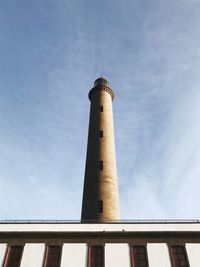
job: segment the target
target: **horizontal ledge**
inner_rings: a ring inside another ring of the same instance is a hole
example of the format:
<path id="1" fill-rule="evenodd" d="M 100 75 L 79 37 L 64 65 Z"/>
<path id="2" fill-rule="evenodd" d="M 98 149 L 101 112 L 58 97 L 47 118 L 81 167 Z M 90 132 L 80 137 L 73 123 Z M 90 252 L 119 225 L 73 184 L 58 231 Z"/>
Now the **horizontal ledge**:
<path id="1" fill-rule="evenodd" d="M 5 242 L 5 240 L 21 240 L 28 241 L 30 240 L 35 241 L 40 240 L 41 242 L 45 240 L 53 239 L 58 240 L 71 240 L 75 242 L 79 241 L 87 243 L 88 240 L 93 239 L 104 240 L 108 242 L 117 240 L 119 241 L 128 242 L 131 240 L 141 239 L 146 241 L 146 242 L 162 240 L 163 243 L 170 241 L 173 239 L 181 240 L 185 240 L 185 242 L 200 242 L 200 231 L 155 231 L 113 231 L 100 231 L 90 232 L 86 231 L 82 232 L 73 231 L 69 232 L 44 232 L 40 231 L 36 232 L 16 232 L 0 232 L 0 236 L 1 242 Z"/>
<path id="2" fill-rule="evenodd" d="M 162 219 L 162 220 L 123 220 L 110 220 L 98 223 L 100 222 L 93 220 L 89 221 L 88 219 L 87 222 L 83 223 L 79 220 L 36 220 L 32 219 L 28 220 L 22 220 L 24 219 L 20 220 L 0 220 L 0 224 L 91 224 L 89 223 L 96 224 L 94 223 L 99 224 L 193 224 L 200 223 L 200 221 L 199 219 L 191 220 L 187 219 L 183 220 L 182 219 L 178 220 Z"/>

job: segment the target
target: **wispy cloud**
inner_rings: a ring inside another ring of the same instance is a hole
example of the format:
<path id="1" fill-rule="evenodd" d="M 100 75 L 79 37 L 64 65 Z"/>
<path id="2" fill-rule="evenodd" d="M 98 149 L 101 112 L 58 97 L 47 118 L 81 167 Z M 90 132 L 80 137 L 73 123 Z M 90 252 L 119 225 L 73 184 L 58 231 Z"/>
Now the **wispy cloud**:
<path id="1" fill-rule="evenodd" d="M 118 170 L 120 189 L 122 217 L 126 219 L 149 218 L 199 218 L 198 198 L 200 185 L 198 180 L 200 152 L 199 134 L 200 128 L 199 88 L 200 50 L 200 15 L 198 1 L 168 1 L 164 3 L 159 1 L 127 1 L 116 0 L 114 6 L 112 1 L 90 1 L 86 2 L 79 0 L 71 2 L 57 1 L 36 1 L 28 3 L 22 0 L 11 4 L 7 2 L 2 4 L 0 15 L 1 34 L 0 38 L 0 93 L 0 119 L 1 123 L 0 136 L 0 206 L 2 218 L 53 218 L 80 219 L 80 213 L 87 139 L 89 108 L 88 92 L 94 80 L 101 74 L 106 76 L 115 92 L 114 113 Z"/>

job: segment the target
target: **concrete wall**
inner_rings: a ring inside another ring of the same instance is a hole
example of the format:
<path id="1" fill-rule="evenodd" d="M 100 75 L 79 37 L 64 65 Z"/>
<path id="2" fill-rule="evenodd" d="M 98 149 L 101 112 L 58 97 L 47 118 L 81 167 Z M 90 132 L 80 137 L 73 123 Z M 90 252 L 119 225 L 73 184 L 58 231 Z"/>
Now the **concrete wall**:
<path id="1" fill-rule="evenodd" d="M 127 243 L 105 243 L 105 267 L 130 267 L 131 265 L 130 245 Z M 87 267 L 87 258 L 88 246 L 87 244 L 73 243 L 65 243 L 63 245 L 61 261 L 61 267 Z M 163 243 L 147 243 L 147 252 L 149 264 L 149 267 L 171 267 L 170 258 L 169 252 L 167 244 Z M 25 245 L 22 257 L 21 266 L 19 267 L 42 267 L 43 262 L 44 258 L 45 244 L 35 244 L 27 243 Z M 191 267 L 200 267 L 200 244 L 188 243 L 186 245 L 186 249 L 190 266 Z M 6 251 L 7 245 L 5 244 L 0 244 L 0 266 L 2 266 Z M 98 241 L 95 242 L 98 244 Z"/>
<path id="2" fill-rule="evenodd" d="M 149 263 L 149 267 L 171 267 L 168 247 L 165 240 L 153 241 L 148 241 L 148 232 L 159 232 L 163 233 L 168 232 L 172 235 L 178 231 L 178 238 L 169 239 L 170 244 L 184 244 L 181 238 L 181 233 L 191 233 L 190 240 L 186 241 L 186 248 L 188 259 L 190 263 L 190 267 L 200 267 L 200 242 L 195 244 L 195 239 L 200 231 L 200 223 L 163 223 L 123 224 L 55 224 L 42 223 L 40 224 L 6 224 L 0 223 L 0 235 L 5 236 L 6 233 L 10 238 L 7 242 L 10 244 L 25 244 L 24 250 L 21 263 L 21 267 L 42 267 L 45 247 L 43 240 L 35 241 L 20 239 L 20 234 L 23 233 L 37 233 L 35 232 L 50 233 L 59 232 L 59 238 L 50 241 L 51 243 L 62 244 L 64 242 L 63 246 L 61 267 L 69 266 L 74 267 L 87 267 L 87 258 L 88 244 L 93 245 L 105 245 L 105 267 L 122 267 L 120 266 L 130 267 L 130 254 L 129 243 L 132 244 L 137 240 L 133 239 L 130 239 L 128 232 L 146 233 L 147 238 L 143 237 L 141 241 L 144 245 L 147 241 L 147 251 Z M 80 242 L 78 238 L 73 240 L 73 234 L 70 242 L 62 241 L 62 235 L 68 232 L 75 232 L 76 236 L 85 232 L 91 233 L 92 235 L 97 236 L 95 239 L 91 240 L 87 237 Z M 113 238 L 116 233 L 124 234 L 126 238 L 122 240 L 106 240 L 101 238 L 101 233 L 103 235 L 109 233 Z M 5 243 L 0 244 L 0 267 L 4 259 L 7 246 Z M 17 238 L 12 238 L 12 233 L 19 234 Z M 0 242 L 4 242 L 1 236 Z M 49 242 L 48 237 L 46 242 Z M 192 238 L 194 238 L 194 243 Z"/>
<path id="3" fill-rule="evenodd" d="M 64 244 L 62 252 L 61 267 L 86 267 L 87 265 L 87 245 L 85 244 Z"/>
<path id="4" fill-rule="evenodd" d="M 105 247 L 105 266 L 108 267 L 123 267 L 121 266 L 127 267 L 131 267 L 130 254 L 130 249 L 128 244 L 106 244 Z"/>
<path id="5" fill-rule="evenodd" d="M 186 244 L 186 248 L 188 256 L 189 264 L 190 262 L 190 267 L 199 267 L 200 265 L 200 244 Z"/>
<path id="6" fill-rule="evenodd" d="M 5 255 L 6 250 L 7 246 L 7 244 L 0 244 L 0 266 L 2 266 Z"/>
<path id="7" fill-rule="evenodd" d="M 171 267 L 169 252 L 167 245 L 167 244 L 160 243 L 158 244 L 149 244 L 147 245 L 147 249 L 149 264 L 150 267 Z"/>
<path id="8" fill-rule="evenodd" d="M 173 224 L 173 223 L 145 223 L 147 224 L 137 223 L 127 224 L 123 223 L 111 224 L 113 223 L 107 224 L 86 224 L 76 223 L 78 224 L 72 223 L 73 224 L 67 223 L 63 224 L 59 223 L 49 224 L 48 223 L 34 224 L 29 223 L 25 224 L 9 224 L 0 224 L 0 232 L 14 232 L 12 231 L 21 232 L 19 231 L 28 232 L 38 232 L 36 231 L 50 232 L 48 231 L 55 232 L 57 231 L 62 232 L 69 232 L 74 231 L 81 232 L 90 231 L 88 232 L 105 231 L 111 232 L 116 231 L 136 231 L 141 232 L 156 231 L 154 232 L 161 231 L 170 231 L 174 232 L 179 231 L 190 231 L 188 232 L 196 231 L 200 231 L 200 223 L 180 223 L 182 224 L 177 223 Z"/>
<path id="9" fill-rule="evenodd" d="M 28 243 L 30 244 L 26 244 L 24 248 L 23 255 L 20 267 L 42 267 L 44 255 L 45 249 L 45 244 L 32 244 Z"/>

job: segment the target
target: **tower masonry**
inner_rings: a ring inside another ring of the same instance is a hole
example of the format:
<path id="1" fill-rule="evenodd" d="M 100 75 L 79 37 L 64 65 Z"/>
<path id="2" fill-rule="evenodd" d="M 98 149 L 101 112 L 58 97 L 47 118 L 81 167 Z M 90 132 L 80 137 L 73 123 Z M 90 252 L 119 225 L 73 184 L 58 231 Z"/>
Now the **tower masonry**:
<path id="1" fill-rule="evenodd" d="M 82 209 L 81 222 L 96 222 L 117 221 L 120 219 L 119 210 L 119 205 L 118 186 L 116 164 L 114 133 L 113 121 L 112 102 L 114 98 L 114 94 L 107 80 L 103 78 L 98 78 L 95 82 L 93 87 L 89 93 L 89 98 L 91 102 L 88 139 L 84 186 L 83 195 Z"/>

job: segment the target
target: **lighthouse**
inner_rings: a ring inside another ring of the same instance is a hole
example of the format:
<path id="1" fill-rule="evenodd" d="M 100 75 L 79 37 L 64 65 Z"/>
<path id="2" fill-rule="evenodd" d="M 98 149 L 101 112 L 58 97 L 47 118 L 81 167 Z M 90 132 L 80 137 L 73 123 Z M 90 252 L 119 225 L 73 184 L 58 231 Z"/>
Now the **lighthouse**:
<path id="1" fill-rule="evenodd" d="M 113 89 L 112 91 L 107 80 L 101 77 L 94 82 L 94 86 L 89 93 L 89 98 L 91 103 L 90 108 L 89 128 L 85 172 L 81 219 L 82 222 L 110 222 L 120 220 L 119 203 L 118 184 L 116 164 L 114 133 L 112 105 L 114 97 Z"/>

